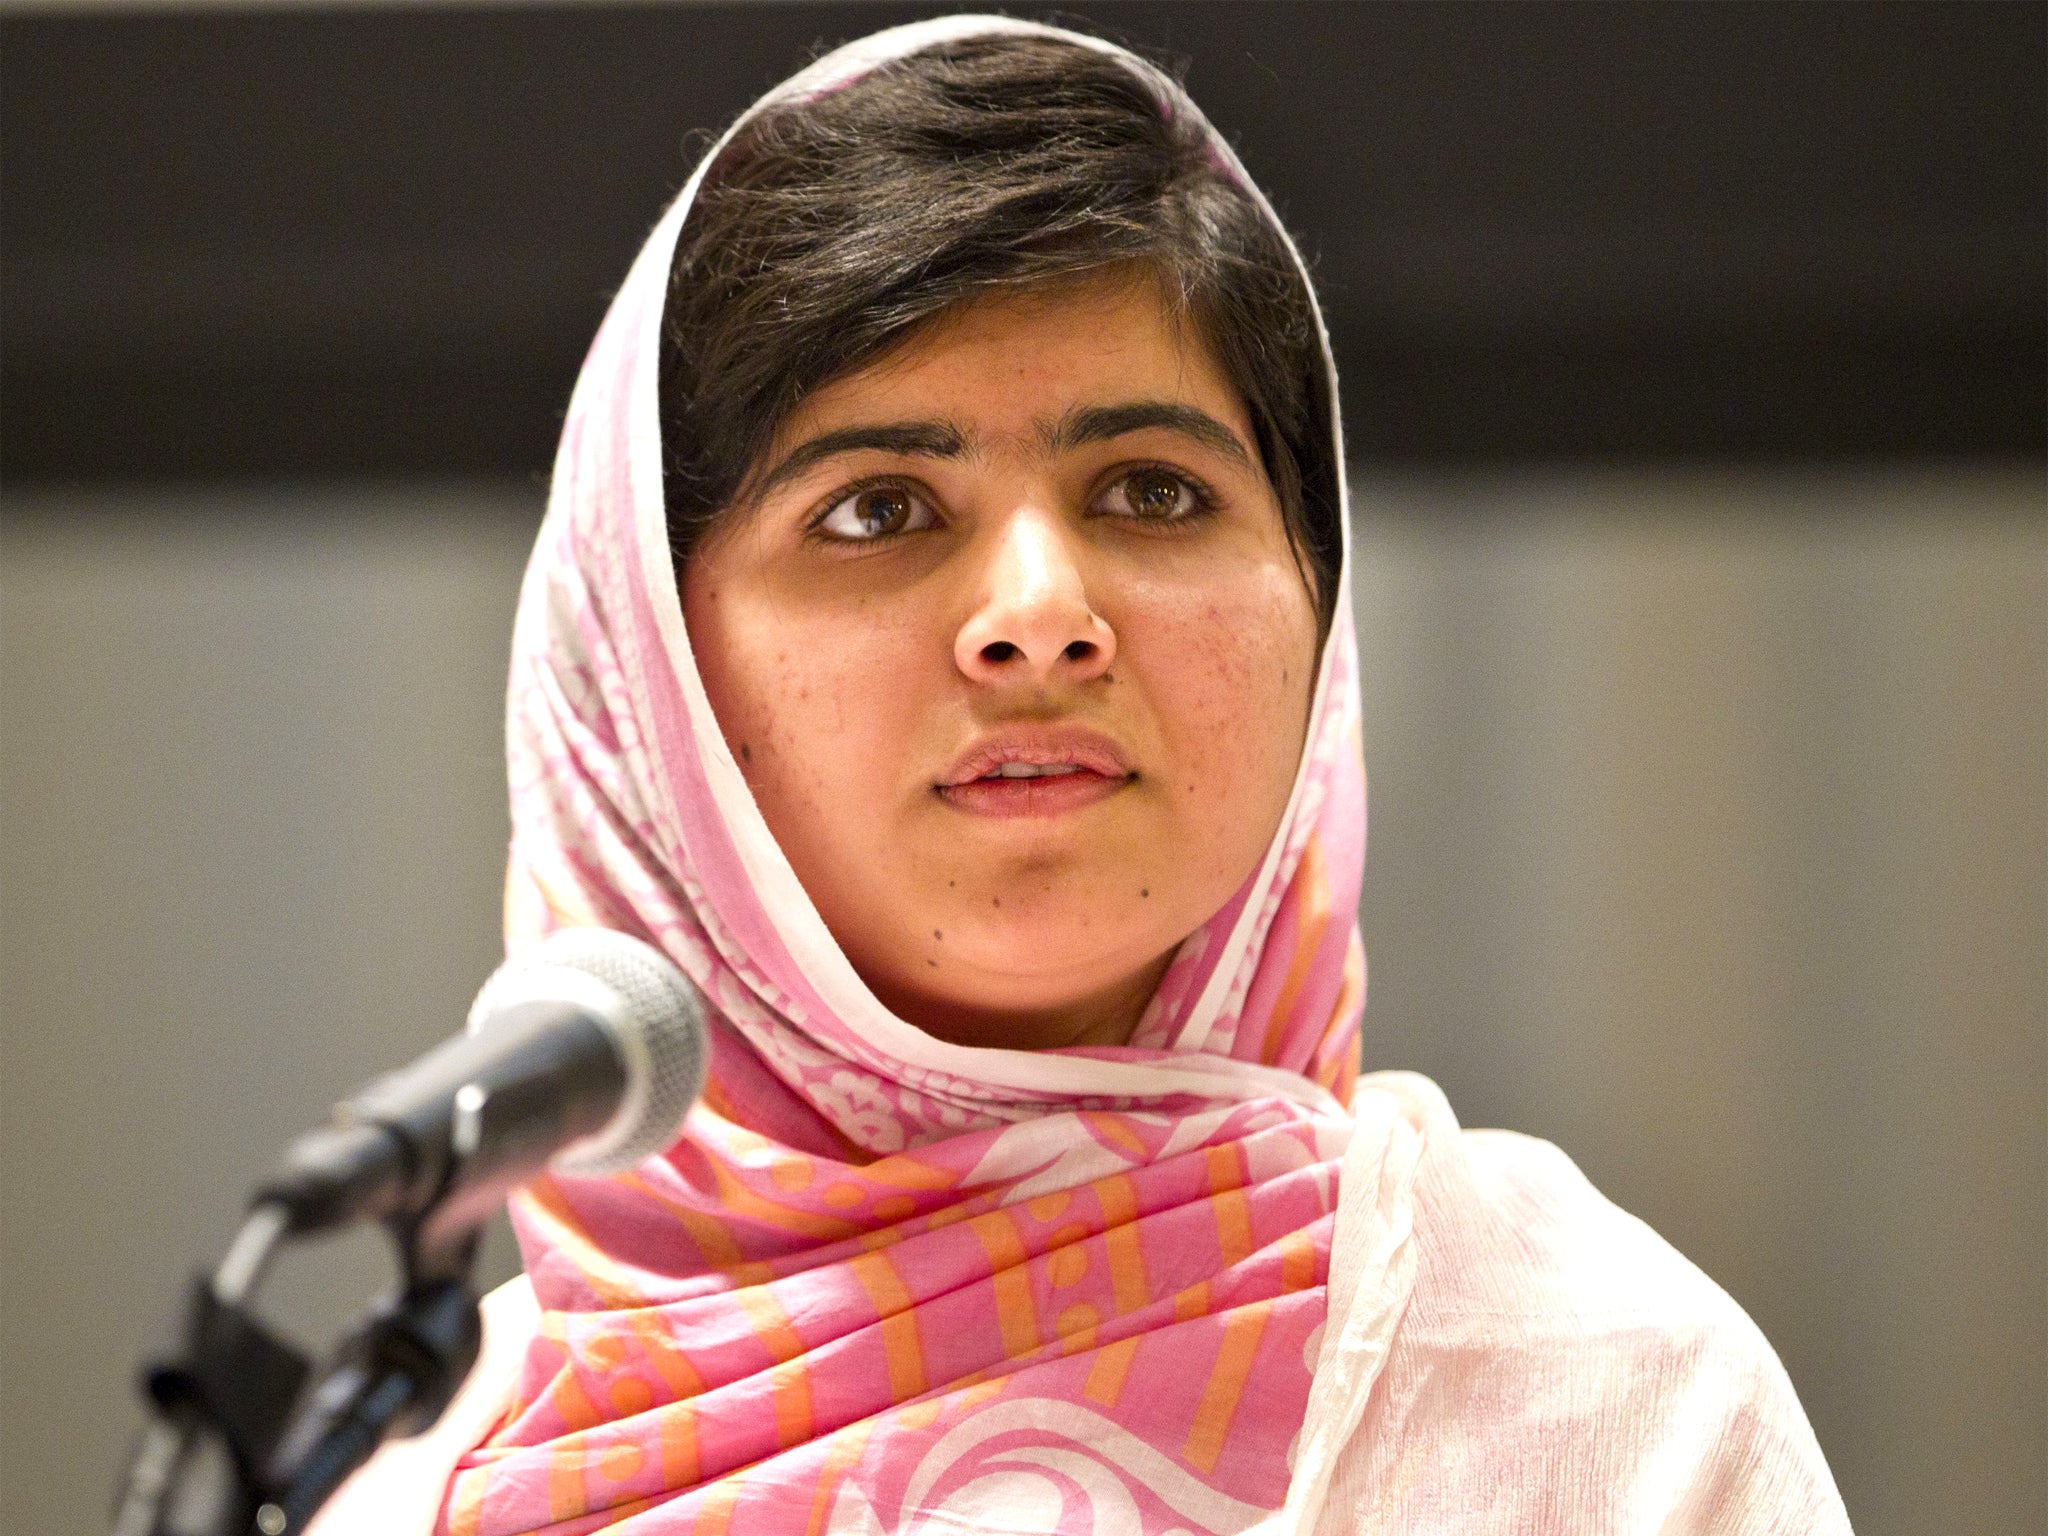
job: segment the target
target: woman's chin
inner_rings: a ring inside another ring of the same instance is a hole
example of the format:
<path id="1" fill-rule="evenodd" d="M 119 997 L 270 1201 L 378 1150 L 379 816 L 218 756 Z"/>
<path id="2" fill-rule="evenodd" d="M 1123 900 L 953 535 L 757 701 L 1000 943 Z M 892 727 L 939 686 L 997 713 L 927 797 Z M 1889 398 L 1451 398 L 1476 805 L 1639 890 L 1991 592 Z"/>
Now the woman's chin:
<path id="1" fill-rule="evenodd" d="M 1049 949 L 1042 957 L 1006 953 L 1002 971 L 979 969 L 970 955 L 925 961 L 926 977 L 869 977 L 871 987 L 890 1010 L 935 1037 L 955 1044 L 1020 1049 L 1047 1049 L 1061 1046 L 1123 1044 L 1170 958 L 1170 952 L 1135 960 L 1116 955 L 1091 956 L 1081 934 L 1062 949 Z M 1021 960 L 1043 958 L 1042 969 L 1018 969 Z"/>

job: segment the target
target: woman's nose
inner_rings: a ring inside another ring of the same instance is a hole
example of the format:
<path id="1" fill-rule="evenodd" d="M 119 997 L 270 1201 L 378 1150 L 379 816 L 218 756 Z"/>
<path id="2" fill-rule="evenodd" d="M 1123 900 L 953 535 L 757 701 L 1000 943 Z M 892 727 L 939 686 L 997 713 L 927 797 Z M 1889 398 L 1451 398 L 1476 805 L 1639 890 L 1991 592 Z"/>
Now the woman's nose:
<path id="1" fill-rule="evenodd" d="M 1003 523 L 984 575 L 981 602 L 955 638 L 956 665 L 971 680 L 996 685 L 1086 682 L 1106 673 L 1115 657 L 1116 639 L 1109 625 L 1094 612 L 1068 529 L 1056 518 L 1020 510 Z"/>

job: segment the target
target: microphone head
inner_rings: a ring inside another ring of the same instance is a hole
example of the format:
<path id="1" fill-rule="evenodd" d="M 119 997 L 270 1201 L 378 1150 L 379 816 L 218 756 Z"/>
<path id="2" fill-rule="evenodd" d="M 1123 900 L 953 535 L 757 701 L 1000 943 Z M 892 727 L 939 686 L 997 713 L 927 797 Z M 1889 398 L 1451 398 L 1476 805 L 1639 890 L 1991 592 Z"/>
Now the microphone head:
<path id="1" fill-rule="evenodd" d="M 563 929 L 508 960 L 484 982 L 469 1013 L 467 1028 L 473 1034 L 489 1029 L 505 1009 L 530 1001 L 568 1001 L 590 1014 L 610 1035 L 625 1069 L 626 1086 L 614 1116 L 601 1130 L 570 1145 L 549 1161 L 551 1170 L 575 1177 L 602 1177 L 628 1170 L 671 1146 L 703 1085 L 706 1039 L 701 996 L 680 970 L 658 950 L 624 934 L 601 928 Z"/>

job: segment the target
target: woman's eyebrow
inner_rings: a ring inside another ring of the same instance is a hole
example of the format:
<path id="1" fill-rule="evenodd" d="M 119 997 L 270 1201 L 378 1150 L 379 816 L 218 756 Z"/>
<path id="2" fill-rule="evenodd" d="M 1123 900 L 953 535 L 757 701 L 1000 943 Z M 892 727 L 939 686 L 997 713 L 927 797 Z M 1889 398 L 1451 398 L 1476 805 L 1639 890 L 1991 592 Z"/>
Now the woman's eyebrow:
<path id="1" fill-rule="evenodd" d="M 1192 405 L 1162 401 L 1141 401 L 1117 405 L 1080 408 L 1068 412 L 1044 434 L 1049 450 L 1056 453 L 1144 430 L 1163 429 L 1181 434 L 1223 454 L 1249 469 L 1253 463 L 1250 451 L 1235 432 L 1219 420 Z"/>
<path id="2" fill-rule="evenodd" d="M 762 478 L 755 493 L 759 497 L 825 459 L 844 453 L 867 450 L 930 458 L 959 458 L 969 450 L 966 438 L 958 427 L 943 421 L 907 421 L 859 425 L 827 432 L 798 444 Z"/>

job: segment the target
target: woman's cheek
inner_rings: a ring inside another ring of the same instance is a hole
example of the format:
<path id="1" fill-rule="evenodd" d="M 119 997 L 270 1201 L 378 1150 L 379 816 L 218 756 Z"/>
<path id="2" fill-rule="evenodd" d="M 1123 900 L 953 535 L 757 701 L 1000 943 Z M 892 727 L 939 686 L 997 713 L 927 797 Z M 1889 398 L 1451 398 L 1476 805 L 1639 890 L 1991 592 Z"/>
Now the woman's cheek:
<path id="1" fill-rule="evenodd" d="M 693 634 L 707 693 L 744 778 L 773 825 L 778 808 L 809 799 L 822 768 L 812 743 L 825 729 L 818 718 L 820 701 L 833 699 L 829 679 L 819 676 L 816 652 L 774 619 L 731 600 L 702 616 L 706 622 Z"/>
<path id="2" fill-rule="evenodd" d="M 1257 583 L 1242 591 L 1164 607 L 1135 661 L 1151 674 L 1162 726 L 1177 773 L 1174 794 L 1202 816 L 1225 813 L 1228 823 L 1253 822 L 1254 800 L 1275 799 L 1275 818 L 1291 786 L 1303 741 L 1314 652 L 1314 618 L 1298 588 L 1274 590 L 1272 583 Z"/>
<path id="3" fill-rule="evenodd" d="M 765 742 L 753 764 L 743 766 L 779 838 L 801 825 L 841 846 L 858 846 L 878 831 L 884 803 L 901 788 L 908 745 L 916 739 L 910 714 L 919 685 L 911 676 L 914 668 L 886 624 L 802 623 L 785 611 L 760 615 L 751 632 L 776 635 L 775 644 L 757 648 L 744 691 Z"/>

